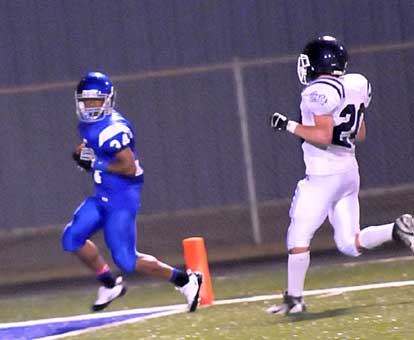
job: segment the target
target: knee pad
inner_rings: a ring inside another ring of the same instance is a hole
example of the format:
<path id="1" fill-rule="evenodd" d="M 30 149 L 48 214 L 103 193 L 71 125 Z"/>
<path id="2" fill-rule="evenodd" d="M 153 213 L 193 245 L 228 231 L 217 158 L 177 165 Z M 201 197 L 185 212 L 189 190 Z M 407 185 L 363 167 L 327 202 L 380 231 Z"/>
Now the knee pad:
<path id="1" fill-rule="evenodd" d="M 357 257 L 361 254 L 357 248 L 355 244 L 355 243 L 354 239 L 351 239 L 346 242 L 341 242 L 336 241 L 338 250 L 342 253 L 348 256 Z"/>
<path id="2" fill-rule="evenodd" d="M 78 250 L 82 248 L 85 243 L 86 240 L 82 239 L 81 237 L 77 237 L 75 233 L 73 232 L 73 228 L 71 228 L 71 224 L 67 224 L 62 234 L 61 241 L 62 246 L 64 250 L 64 251 L 73 252 Z"/>
<path id="3" fill-rule="evenodd" d="M 287 235 L 286 240 L 287 249 L 290 250 L 297 247 L 309 247 L 313 235 L 309 235 L 305 233 L 299 233 L 292 231 L 292 227 L 289 227 Z"/>
<path id="4" fill-rule="evenodd" d="M 113 251 L 112 253 L 112 257 L 115 264 L 124 272 L 129 273 L 133 273 L 135 270 L 136 262 L 138 258 L 136 252 L 131 253 Z"/>

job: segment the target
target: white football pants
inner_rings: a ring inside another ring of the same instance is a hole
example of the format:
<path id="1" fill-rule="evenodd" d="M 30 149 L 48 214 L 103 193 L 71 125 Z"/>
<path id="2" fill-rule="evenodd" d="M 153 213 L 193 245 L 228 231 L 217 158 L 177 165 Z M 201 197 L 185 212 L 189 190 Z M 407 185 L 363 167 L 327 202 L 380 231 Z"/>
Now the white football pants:
<path id="1" fill-rule="evenodd" d="M 361 254 L 357 249 L 355 243 L 355 237 L 360 231 L 359 219 L 360 217 L 358 196 L 359 190 L 359 174 L 358 167 L 342 173 L 324 176 L 319 176 L 311 175 L 298 182 L 296 190 L 291 204 L 290 213 L 291 222 L 288 229 L 287 238 L 287 246 L 288 250 L 297 247 L 309 247 L 314 234 L 324 221 L 327 216 L 334 229 L 334 240 L 339 250 L 343 253 L 350 256 L 357 256 Z"/>

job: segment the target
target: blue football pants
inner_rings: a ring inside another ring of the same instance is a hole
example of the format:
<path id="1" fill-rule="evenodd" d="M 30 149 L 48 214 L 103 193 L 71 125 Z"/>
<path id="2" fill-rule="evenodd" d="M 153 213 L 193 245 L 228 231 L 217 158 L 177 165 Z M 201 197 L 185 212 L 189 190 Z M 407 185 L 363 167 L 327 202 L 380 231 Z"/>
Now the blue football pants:
<path id="1" fill-rule="evenodd" d="M 65 228 L 62 237 L 62 244 L 65 251 L 73 252 L 82 248 L 87 240 L 94 234 L 101 229 L 103 229 L 105 241 L 112 255 L 113 261 L 119 268 L 125 272 L 134 272 L 136 261 L 138 257 L 138 253 L 136 249 L 136 216 L 140 208 L 140 195 L 142 184 L 119 193 L 103 196 L 93 196 L 86 199 L 78 208 L 75 212 L 72 220 Z"/>

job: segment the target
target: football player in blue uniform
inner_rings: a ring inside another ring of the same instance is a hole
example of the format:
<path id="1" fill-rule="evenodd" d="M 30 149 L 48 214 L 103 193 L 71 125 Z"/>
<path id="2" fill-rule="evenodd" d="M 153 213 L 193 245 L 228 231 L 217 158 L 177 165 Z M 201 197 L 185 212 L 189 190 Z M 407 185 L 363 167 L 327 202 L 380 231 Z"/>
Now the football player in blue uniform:
<path id="1" fill-rule="evenodd" d="M 364 116 L 371 99 L 371 85 L 362 74 L 345 74 L 348 58 L 346 47 L 333 37 L 323 36 L 308 43 L 298 59 L 298 75 L 302 84 L 306 85 L 301 95 L 301 123 L 291 120 L 279 113 L 274 113 L 271 117 L 271 127 L 276 131 L 287 131 L 303 139 L 302 147 L 307 176 L 298 183 L 290 210 L 290 223 L 287 234 L 288 262 L 288 287 L 285 293 L 282 304 L 270 307 L 267 312 L 278 314 L 288 314 L 304 312 L 306 308 L 302 296 L 305 278 L 310 262 L 310 244 L 314 234 L 328 216 L 334 230 L 334 240 L 339 250 L 347 256 L 359 256 L 364 249 L 371 249 L 393 239 L 402 242 L 414 251 L 414 223 L 411 215 L 405 214 L 397 218 L 395 222 L 377 226 L 371 226 L 360 230 L 358 193 L 359 193 L 359 174 L 357 161 L 355 157 L 355 143 L 365 140 L 366 130 Z"/>
<path id="2" fill-rule="evenodd" d="M 98 296 L 92 307 L 94 311 L 102 310 L 113 300 L 125 294 L 126 288 L 121 276 L 116 278 L 90 238 L 98 231 L 103 230 L 106 243 L 112 255 L 114 263 L 123 271 L 128 273 L 137 272 L 156 276 L 171 281 L 184 295 L 190 312 L 195 311 L 198 305 L 200 287 L 202 283 L 202 273 L 185 272 L 162 262 L 153 256 L 136 251 L 136 217 L 140 207 L 140 197 L 144 179 L 144 171 L 136 154 L 134 131 L 130 123 L 118 112 L 114 109 L 115 93 L 111 80 L 104 74 L 97 72 L 89 72 L 80 81 L 75 91 L 76 111 L 80 122 L 78 127 L 82 142 L 75 150 L 73 157 L 79 166 L 92 174 L 96 189 L 96 194 L 88 198 L 76 209 L 72 220 L 66 227 L 62 236 L 62 244 L 65 251 L 74 253 L 94 272 L 102 285 L 98 291 Z"/>

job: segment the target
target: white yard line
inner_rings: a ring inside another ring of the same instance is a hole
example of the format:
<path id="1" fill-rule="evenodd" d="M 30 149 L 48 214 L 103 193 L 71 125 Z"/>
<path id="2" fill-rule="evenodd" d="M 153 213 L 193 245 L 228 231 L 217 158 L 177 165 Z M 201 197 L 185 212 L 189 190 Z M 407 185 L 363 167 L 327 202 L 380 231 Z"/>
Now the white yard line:
<path id="1" fill-rule="evenodd" d="M 111 323 L 103 326 L 93 327 L 81 330 L 70 332 L 63 334 L 38 338 L 40 340 L 51 340 L 74 336 L 99 329 L 112 327 L 124 324 L 133 323 L 148 319 L 161 317 L 186 312 L 185 305 L 175 305 L 118 311 L 95 314 L 89 314 L 66 317 L 17 322 L 7 323 L 0 323 L 0 330 L 5 328 L 16 327 L 21 327 L 46 324 L 57 322 L 65 322 L 89 319 L 95 319 L 115 316 L 130 315 L 138 313 L 149 313 L 154 312 L 154 314 L 145 316 L 141 316 L 118 322 Z M 320 289 L 305 291 L 303 295 L 308 296 L 338 294 L 357 291 L 395 287 L 414 286 L 414 280 L 408 280 L 402 281 L 378 283 L 354 286 Z M 282 298 L 282 294 L 275 294 L 273 295 L 263 295 L 233 299 L 229 299 L 214 301 L 213 305 L 224 305 L 240 303 L 262 301 Z"/>
<path id="2" fill-rule="evenodd" d="M 61 322 L 77 321 L 87 319 L 99 319 L 109 317 L 115 317 L 125 315 L 129 315 L 139 313 L 144 313 L 159 312 L 164 310 L 166 312 L 173 310 L 180 310 L 185 311 L 185 304 L 180 304 L 176 305 L 153 307 L 145 308 L 133 309 L 118 311 L 86 314 L 73 316 L 71 316 L 54 318 L 34 320 L 24 321 L 20 322 L 0 323 L 0 329 L 14 327 L 21 327 Z"/>
<path id="3" fill-rule="evenodd" d="M 37 340 L 52 340 L 75 336 L 97 330 L 102 329 L 113 327 L 125 324 L 134 323 L 145 320 L 155 318 L 186 312 L 184 308 L 179 308 L 179 309 L 167 311 L 147 316 L 134 318 L 119 322 L 111 323 L 103 326 L 91 327 L 86 329 L 75 331 L 70 332 L 54 336 L 43 337 L 41 338 L 37 338 Z"/>
<path id="4" fill-rule="evenodd" d="M 355 286 L 342 287 L 321 289 L 314 290 L 304 291 L 303 296 L 309 296 L 331 294 L 340 294 L 348 292 L 375 289 L 383 288 L 400 287 L 414 285 L 414 281 L 404 281 L 390 282 L 371 284 Z M 243 298 L 231 299 L 222 300 L 214 302 L 214 305 L 222 305 L 238 303 L 249 302 L 262 301 L 266 300 L 279 299 L 284 296 L 281 294 L 277 294 L 275 295 L 263 295 Z"/>

